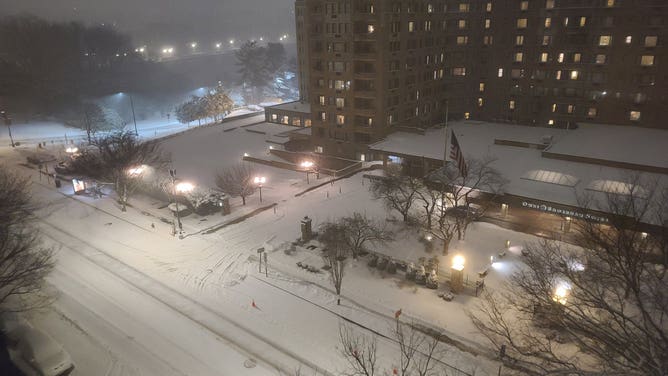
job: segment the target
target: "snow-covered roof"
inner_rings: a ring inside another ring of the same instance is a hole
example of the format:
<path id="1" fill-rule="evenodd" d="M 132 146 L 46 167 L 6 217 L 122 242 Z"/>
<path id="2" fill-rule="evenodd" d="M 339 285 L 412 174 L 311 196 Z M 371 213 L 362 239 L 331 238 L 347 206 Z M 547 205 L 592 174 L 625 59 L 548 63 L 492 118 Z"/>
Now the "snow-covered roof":
<path id="1" fill-rule="evenodd" d="M 574 153 L 585 153 L 574 147 L 577 139 L 582 148 L 595 143 L 591 138 L 601 133 L 601 144 L 607 139 L 605 127 L 596 127 L 600 131 L 595 133 L 586 126 L 582 135 L 578 136 L 579 130 L 566 130 L 481 122 L 463 121 L 450 123 L 449 128 L 456 136 L 463 154 L 468 157 L 492 156 L 495 160 L 492 165 L 507 179 L 506 193 L 519 196 L 579 207 L 577 198 L 593 191 L 601 191 L 605 188 L 616 189 L 621 186 L 602 185 L 595 181 L 623 182 L 627 180 L 632 170 L 544 157 L 540 149 L 531 147 L 518 147 L 500 143 L 494 141 L 502 140 L 541 145 L 546 139 L 550 139 L 550 151 L 557 149 L 561 142 L 567 141 L 567 146 L 559 150 L 566 150 L 572 146 Z M 426 130 L 424 134 L 399 132 L 390 135 L 384 140 L 370 146 L 371 150 L 442 160 L 444 148 L 444 128 Z M 645 148 L 644 137 L 628 135 L 625 148 L 637 150 Z M 642 173 L 663 185 L 668 187 L 668 174 Z M 613 155 L 614 151 L 604 152 L 605 146 L 593 145 L 591 149 L 596 150 L 601 155 Z M 658 139 L 668 136 L 668 131 L 650 131 Z M 612 141 L 609 148 L 614 149 L 620 144 Z M 649 148 L 657 146 L 650 139 Z M 667 157 L 664 155 L 653 158 L 657 160 Z M 592 151 L 587 155 L 596 155 Z"/>
<path id="2" fill-rule="evenodd" d="M 272 109 L 285 110 L 310 114 L 311 110 L 310 103 L 301 101 L 294 101 L 292 102 L 288 102 L 266 107 L 266 109 Z"/>
<path id="3" fill-rule="evenodd" d="M 548 149 L 552 153 L 575 156 L 609 161 L 629 163 L 645 166 L 668 168 L 668 131 L 664 130 L 626 126 L 591 124 L 580 124 L 577 130 L 567 132 L 559 141 Z"/>

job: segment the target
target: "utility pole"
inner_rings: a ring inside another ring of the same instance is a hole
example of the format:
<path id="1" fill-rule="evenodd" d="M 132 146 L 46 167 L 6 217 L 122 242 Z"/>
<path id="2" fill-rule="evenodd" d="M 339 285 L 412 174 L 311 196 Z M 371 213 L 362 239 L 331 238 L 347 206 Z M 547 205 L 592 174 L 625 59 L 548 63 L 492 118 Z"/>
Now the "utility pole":
<path id="1" fill-rule="evenodd" d="M 8 131 L 12 147 L 15 147 L 15 145 L 11 131 L 11 119 L 6 111 L 2 110 L 1 112 L 0 110 L 0 115 L 3 117 L 5 125 L 8 127 Z"/>

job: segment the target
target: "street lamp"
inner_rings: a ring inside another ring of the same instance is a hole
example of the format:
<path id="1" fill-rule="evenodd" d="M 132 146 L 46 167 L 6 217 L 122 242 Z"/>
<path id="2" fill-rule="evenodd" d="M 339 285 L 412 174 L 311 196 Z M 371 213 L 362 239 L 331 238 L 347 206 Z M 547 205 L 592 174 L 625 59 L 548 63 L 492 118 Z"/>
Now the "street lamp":
<path id="1" fill-rule="evenodd" d="M 465 259 L 464 257 L 460 255 L 457 255 L 453 257 L 452 264 L 452 269 L 459 270 L 457 271 L 462 271 L 464 268 L 465 263 Z"/>
<path id="2" fill-rule="evenodd" d="M 177 192 L 182 194 L 190 192 L 194 189 L 194 184 L 186 182 L 182 182 L 176 183 L 176 174 L 175 169 L 170 169 L 169 171 L 172 181 L 172 185 L 174 190 L 173 194 L 176 196 Z M 182 225 L 180 218 L 180 212 L 178 206 L 178 200 L 174 197 L 175 210 L 176 214 L 179 231 L 181 233 L 183 232 Z"/>
<path id="3" fill-rule="evenodd" d="M 190 45 L 190 46 L 192 49 L 196 49 L 197 48 L 197 44 L 196 42 L 192 42 Z"/>
<path id="4" fill-rule="evenodd" d="M 66 153 L 70 155 L 72 155 L 78 152 L 78 148 L 76 147 L 67 147 L 65 150 Z"/>
<path id="5" fill-rule="evenodd" d="M 131 109 L 133 120 L 135 132 L 135 136 L 138 136 L 138 132 L 136 118 L 134 104 L 132 95 L 128 93 L 128 96 L 130 101 Z M 124 94 L 122 91 L 118 94 L 121 96 L 125 95 Z"/>
<path id="6" fill-rule="evenodd" d="M 135 167 L 128 169 L 128 175 L 130 175 L 132 177 L 136 177 L 140 175 L 144 172 L 145 167 L 143 165 L 141 166 Z"/>
<path id="7" fill-rule="evenodd" d="M 262 176 L 260 177 L 255 177 L 254 179 L 254 183 L 258 186 L 259 192 L 260 203 L 262 203 L 262 186 L 266 181 L 266 177 Z"/>
<path id="8" fill-rule="evenodd" d="M 219 42 L 215 44 L 215 48 L 218 49 L 220 49 L 222 47 L 222 43 Z"/>
<path id="9" fill-rule="evenodd" d="M 307 185 L 308 184 L 310 184 L 309 179 L 309 172 L 311 172 L 315 171 L 316 168 L 314 162 L 310 161 L 307 160 L 300 163 L 300 167 L 301 167 L 305 170 L 306 174 Z"/>
<path id="10" fill-rule="evenodd" d="M 4 120 L 5 125 L 8 127 L 8 131 L 12 147 L 15 147 L 15 143 L 11 132 L 11 119 L 8 114 L 8 113 L 3 110 L 4 111 L 0 111 L 0 115 Z"/>

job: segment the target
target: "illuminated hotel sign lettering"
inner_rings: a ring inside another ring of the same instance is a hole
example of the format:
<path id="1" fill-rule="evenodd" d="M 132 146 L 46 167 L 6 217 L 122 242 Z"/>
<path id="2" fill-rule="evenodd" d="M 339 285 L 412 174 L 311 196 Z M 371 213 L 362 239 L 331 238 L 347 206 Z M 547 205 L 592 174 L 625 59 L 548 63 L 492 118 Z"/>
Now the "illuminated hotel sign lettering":
<path id="1" fill-rule="evenodd" d="M 536 203 L 533 202 L 523 201 L 521 206 L 532 209 L 560 215 L 576 218 L 600 222 L 608 222 L 608 219 L 604 217 L 584 212 L 576 211 L 568 209 L 557 208 L 549 205 Z"/>

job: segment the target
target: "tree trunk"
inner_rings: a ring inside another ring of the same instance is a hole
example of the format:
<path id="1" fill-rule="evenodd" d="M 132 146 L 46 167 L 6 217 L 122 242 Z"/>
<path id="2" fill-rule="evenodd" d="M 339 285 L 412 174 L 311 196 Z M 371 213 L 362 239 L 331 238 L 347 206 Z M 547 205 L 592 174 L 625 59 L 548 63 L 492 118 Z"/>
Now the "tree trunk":
<path id="1" fill-rule="evenodd" d="M 246 198 L 245 196 L 241 196 L 242 198 L 242 204 L 245 205 L 246 203 Z"/>
<path id="2" fill-rule="evenodd" d="M 449 245 L 450 241 L 448 240 L 443 240 L 443 255 L 447 255 L 449 251 Z"/>
<path id="3" fill-rule="evenodd" d="M 408 213 L 406 212 L 401 214 L 403 215 L 403 222 L 408 222 Z"/>

